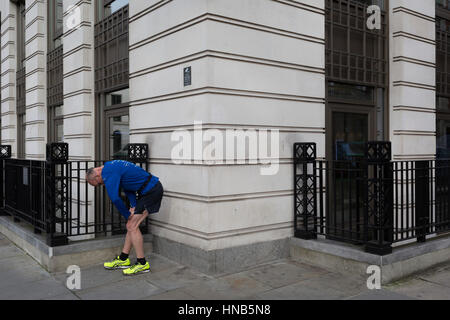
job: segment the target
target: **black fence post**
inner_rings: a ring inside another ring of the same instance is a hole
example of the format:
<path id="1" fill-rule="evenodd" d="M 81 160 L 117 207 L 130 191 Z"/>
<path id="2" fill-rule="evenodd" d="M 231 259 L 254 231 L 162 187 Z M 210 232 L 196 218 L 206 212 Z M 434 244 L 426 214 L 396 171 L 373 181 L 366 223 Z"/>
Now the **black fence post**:
<path id="1" fill-rule="evenodd" d="M 11 152 L 12 149 L 10 145 L 1 145 L 0 148 L 0 207 L 1 205 L 0 212 L 0 216 L 6 216 L 5 207 L 5 177 L 4 173 L 5 167 L 5 163 L 6 159 L 10 159 L 12 155 Z"/>
<path id="2" fill-rule="evenodd" d="M 430 165 L 429 161 L 416 161 L 415 176 L 415 199 L 416 215 L 415 219 L 416 229 L 417 242 L 426 242 L 426 236 L 429 232 L 429 228 L 430 200 L 430 175 L 429 173 Z"/>
<path id="3" fill-rule="evenodd" d="M 294 207 L 295 211 L 294 224 L 294 229 L 295 237 L 307 240 L 316 239 L 317 235 L 316 231 L 317 207 L 316 169 L 316 143 L 296 143 L 294 146 Z M 310 174 L 308 171 L 310 168 Z"/>
<path id="4" fill-rule="evenodd" d="M 67 190 L 68 186 L 67 177 L 64 177 L 64 165 L 67 165 L 69 152 L 67 143 L 52 143 L 47 145 L 46 181 L 46 210 L 47 232 L 47 242 L 49 246 L 54 247 L 68 244 L 68 237 L 70 225 L 70 221 L 68 221 L 68 205 L 70 205 L 68 199 Z M 58 165 L 60 165 L 61 172 L 58 172 Z M 57 216 L 57 212 L 59 212 L 59 216 Z"/>
<path id="5" fill-rule="evenodd" d="M 149 145 L 148 144 L 130 143 L 128 147 L 127 161 L 132 162 L 139 165 L 148 172 Z M 140 226 L 141 233 L 147 234 L 149 229 L 149 219 L 147 218 L 144 224 Z"/>
<path id="6" fill-rule="evenodd" d="M 391 142 L 376 142 L 367 142 L 365 153 L 367 164 L 366 175 L 367 173 L 367 179 L 365 199 L 364 222 L 364 238 L 366 252 L 381 255 L 392 253 L 393 233 L 393 165 L 391 161 Z"/>

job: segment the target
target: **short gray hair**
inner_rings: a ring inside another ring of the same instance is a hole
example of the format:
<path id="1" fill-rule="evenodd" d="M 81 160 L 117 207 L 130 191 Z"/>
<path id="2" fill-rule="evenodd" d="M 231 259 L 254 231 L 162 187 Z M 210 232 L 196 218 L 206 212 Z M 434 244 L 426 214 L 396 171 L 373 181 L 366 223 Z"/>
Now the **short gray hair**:
<path id="1" fill-rule="evenodd" d="M 88 181 L 92 179 L 94 174 L 95 174 L 95 168 L 89 168 L 86 173 L 86 178 Z"/>

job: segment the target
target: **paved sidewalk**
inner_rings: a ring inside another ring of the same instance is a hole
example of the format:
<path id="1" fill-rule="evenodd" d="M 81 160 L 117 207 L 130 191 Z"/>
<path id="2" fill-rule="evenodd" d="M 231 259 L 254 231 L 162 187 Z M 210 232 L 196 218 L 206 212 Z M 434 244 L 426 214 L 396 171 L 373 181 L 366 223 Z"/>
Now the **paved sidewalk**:
<path id="1" fill-rule="evenodd" d="M 0 300 L 19 299 L 49 299 L 53 300 L 94 299 L 112 299 L 176 300 L 180 299 L 184 300 L 249 299 L 253 300 L 340 299 L 450 299 L 450 264 L 400 282 L 386 286 L 379 290 L 371 291 L 366 288 L 366 279 L 339 274 L 329 270 L 289 260 L 281 260 L 264 264 L 243 272 L 212 277 L 181 265 L 155 254 L 150 255 L 149 259 L 153 272 L 133 277 L 124 277 L 120 271 L 104 271 L 102 264 L 81 269 L 81 290 L 71 291 L 65 286 L 69 274 L 64 273 L 50 274 L 31 258 L 0 234 Z"/>

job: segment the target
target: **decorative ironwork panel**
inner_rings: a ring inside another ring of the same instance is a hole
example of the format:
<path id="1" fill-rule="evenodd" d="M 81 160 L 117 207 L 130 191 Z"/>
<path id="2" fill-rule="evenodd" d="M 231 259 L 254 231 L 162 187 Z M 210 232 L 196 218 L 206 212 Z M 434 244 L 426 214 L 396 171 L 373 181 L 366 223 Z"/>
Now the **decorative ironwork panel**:
<path id="1" fill-rule="evenodd" d="M 48 107 L 54 107 L 63 105 L 64 100 L 63 99 L 63 47 L 62 45 L 48 53 L 47 58 L 47 69 L 48 67 L 47 76 L 47 91 Z"/>
<path id="2" fill-rule="evenodd" d="M 12 149 L 10 145 L 1 145 L 0 148 L 0 159 L 6 159 L 11 158 L 12 154 Z"/>
<path id="3" fill-rule="evenodd" d="M 65 163 L 68 161 L 69 155 L 69 151 L 68 144 L 66 143 L 50 143 L 52 144 L 47 144 L 47 161 L 53 163 Z"/>
<path id="4" fill-rule="evenodd" d="M 360 85 L 365 85 L 381 87 L 386 87 L 388 82 L 388 66 L 387 45 L 388 47 L 387 18 L 386 11 L 381 9 L 381 30 L 369 30 L 367 27 L 367 7 L 371 4 L 366 1 L 346 0 L 326 0 L 326 74 L 327 80 L 336 81 L 354 82 Z"/>
<path id="5" fill-rule="evenodd" d="M 16 77 L 16 90 L 17 115 L 21 115 L 25 114 L 26 106 L 26 88 L 25 81 L 26 83 L 25 72 L 25 67 L 23 67 L 17 72 Z"/>
<path id="6" fill-rule="evenodd" d="M 296 162 L 303 161 L 312 161 L 316 159 L 316 143 L 296 143 L 294 146 L 294 157 Z"/>
<path id="7" fill-rule="evenodd" d="M 366 148 L 365 155 L 368 162 L 377 162 L 375 163 L 384 162 L 389 162 L 391 159 L 391 142 L 378 141 L 374 141 L 372 142 L 368 142 L 366 146 Z"/>
<path id="8" fill-rule="evenodd" d="M 143 163 L 147 162 L 148 158 L 148 144 L 129 144 L 128 147 L 128 153 L 127 160 L 131 162 L 139 163 Z"/>
<path id="9" fill-rule="evenodd" d="M 295 236 L 304 239 L 311 239 L 316 237 L 317 196 L 316 189 L 316 143 L 296 143 L 294 146 L 294 196 L 295 218 L 294 224 L 295 230 Z"/>
<path id="10" fill-rule="evenodd" d="M 129 86 L 129 11 L 129 7 L 125 6 L 110 16 L 96 24 L 95 29 L 95 55 L 96 59 L 95 78 L 95 88 L 97 93 L 117 90 Z"/>

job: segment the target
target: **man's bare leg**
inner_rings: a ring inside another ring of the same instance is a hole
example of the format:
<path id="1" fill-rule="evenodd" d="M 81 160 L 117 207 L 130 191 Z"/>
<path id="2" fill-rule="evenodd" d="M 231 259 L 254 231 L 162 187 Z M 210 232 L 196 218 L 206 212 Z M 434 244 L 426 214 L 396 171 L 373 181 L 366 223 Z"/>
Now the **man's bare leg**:
<path id="1" fill-rule="evenodd" d="M 127 223 L 127 237 L 129 237 L 131 244 L 134 248 L 136 253 L 136 257 L 139 259 L 141 258 L 145 258 L 144 248 L 143 241 L 143 237 L 141 232 L 139 228 L 140 225 L 145 219 L 148 215 L 148 211 L 144 211 L 144 213 L 140 215 L 132 215 Z"/>
<path id="2" fill-rule="evenodd" d="M 124 245 L 122 252 L 129 255 L 131 251 L 132 245 L 131 236 L 129 232 L 127 232 Z"/>

